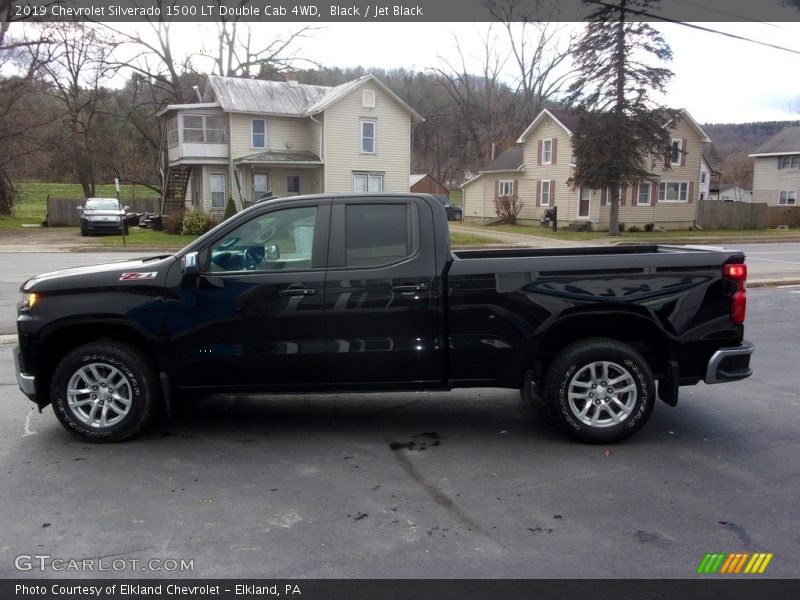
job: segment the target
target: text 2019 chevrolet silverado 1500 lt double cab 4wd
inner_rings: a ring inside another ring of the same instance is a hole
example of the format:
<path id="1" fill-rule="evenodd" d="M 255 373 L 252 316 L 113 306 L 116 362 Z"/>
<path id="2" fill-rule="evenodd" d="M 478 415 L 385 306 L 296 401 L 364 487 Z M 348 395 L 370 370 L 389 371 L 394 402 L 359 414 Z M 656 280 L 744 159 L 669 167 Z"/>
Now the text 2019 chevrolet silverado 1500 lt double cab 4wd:
<path id="1" fill-rule="evenodd" d="M 22 391 L 41 408 L 50 402 L 64 427 L 89 441 L 121 440 L 142 431 L 160 407 L 170 408 L 175 392 L 284 392 L 442 390 L 463 387 L 521 388 L 526 396 L 535 382 L 555 423 L 580 440 L 612 443 L 635 433 L 649 417 L 657 394 L 668 404 L 676 405 L 679 385 L 732 381 L 748 377 L 752 345 L 743 340 L 746 269 L 742 252 L 715 248 L 648 245 L 592 248 L 451 251 L 445 210 L 435 198 L 425 195 L 375 194 L 297 197 L 261 203 L 229 219 L 176 254 L 36 275 L 24 284 L 18 319 L 17 378 Z"/>

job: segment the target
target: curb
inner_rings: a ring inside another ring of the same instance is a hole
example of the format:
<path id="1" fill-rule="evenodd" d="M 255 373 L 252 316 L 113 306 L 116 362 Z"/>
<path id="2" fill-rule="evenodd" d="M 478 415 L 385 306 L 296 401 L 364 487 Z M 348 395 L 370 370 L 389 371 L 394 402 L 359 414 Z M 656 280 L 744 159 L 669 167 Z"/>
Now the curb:
<path id="1" fill-rule="evenodd" d="M 17 334 L 8 334 L 6 335 L 0 335 L 0 346 L 4 346 L 18 343 L 17 342 Z"/>

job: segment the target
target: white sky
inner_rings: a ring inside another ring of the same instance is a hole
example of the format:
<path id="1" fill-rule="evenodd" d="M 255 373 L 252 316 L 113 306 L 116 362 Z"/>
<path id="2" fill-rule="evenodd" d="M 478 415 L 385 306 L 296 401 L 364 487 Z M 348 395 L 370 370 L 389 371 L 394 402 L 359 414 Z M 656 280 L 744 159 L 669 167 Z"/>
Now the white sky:
<path id="1" fill-rule="evenodd" d="M 791 113 L 789 103 L 800 97 L 800 23 L 702 23 L 703 26 L 797 50 L 796 54 L 671 24 L 658 24 L 675 55 L 670 67 L 675 74 L 664 102 L 672 106 L 687 108 L 700 123 L 800 119 L 800 115 Z M 421 70 L 443 65 L 443 59 L 458 63 L 454 39 L 458 39 L 467 54 L 478 55 L 490 23 L 328 23 L 301 42 L 301 54 L 325 66 L 403 68 Z M 200 52 L 205 42 L 214 47 L 214 24 L 204 24 L 208 34 L 198 36 L 198 24 L 175 24 L 185 50 Z M 293 29 L 294 25 L 251 24 L 256 33 L 267 37 Z M 575 29 L 581 25 L 565 24 L 566 29 Z M 480 63 L 477 58 L 472 61 L 477 72 Z M 497 29 L 498 40 L 503 40 L 502 33 Z"/>

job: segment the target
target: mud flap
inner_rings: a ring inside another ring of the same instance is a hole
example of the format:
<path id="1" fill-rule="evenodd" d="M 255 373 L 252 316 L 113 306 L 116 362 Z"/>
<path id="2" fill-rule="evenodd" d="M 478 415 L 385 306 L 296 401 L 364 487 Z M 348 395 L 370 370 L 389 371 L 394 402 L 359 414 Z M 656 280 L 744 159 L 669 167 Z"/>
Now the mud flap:
<path id="1" fill-rule="evenodd" d="M 678 361 L 669 361 L 667 368 L 667 374 L 663 377 L 658 378 L 658 397 L 667 404 L 673 407 L 677 405 L 679 392 L 680 378 L 680 369 Z"/>

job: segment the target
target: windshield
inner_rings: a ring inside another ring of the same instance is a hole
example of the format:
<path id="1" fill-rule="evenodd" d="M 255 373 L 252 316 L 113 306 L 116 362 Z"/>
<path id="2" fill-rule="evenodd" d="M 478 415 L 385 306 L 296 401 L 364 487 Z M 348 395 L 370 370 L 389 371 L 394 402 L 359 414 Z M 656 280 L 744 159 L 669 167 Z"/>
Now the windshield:
<path id="1" fill-rule="evenodd" d="M 117 200 L 113 199 L 88 199 L 85 204 L 85 210 L 119 210 L 119 204 Z"/>

